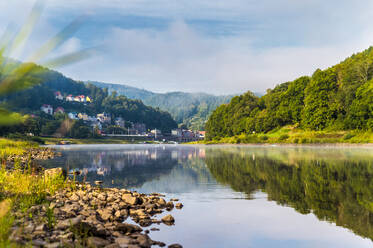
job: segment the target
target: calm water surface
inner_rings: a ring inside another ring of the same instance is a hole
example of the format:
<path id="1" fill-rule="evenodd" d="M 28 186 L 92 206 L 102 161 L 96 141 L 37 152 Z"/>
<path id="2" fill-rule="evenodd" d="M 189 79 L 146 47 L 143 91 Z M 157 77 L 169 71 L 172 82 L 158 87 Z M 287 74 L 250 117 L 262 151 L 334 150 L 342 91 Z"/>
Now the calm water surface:
<path id="1" fill-rule="evenodd" d="M 102 180 L 107 187 L 123 187 L 145 193 L 159 192 L 166 194 L 166 198 L 179 198 L 184 205 L 182 210 L 174 210 L 170 213 L 176 218 L 175 226 L 159 225 L 160 231 L 150 232 L 151 238 L 168 243 L 179 243 L 186 247 L 351 247 L 373 247 L 373 149 L 365 148 L 317 148 L 229 146 L 128 145 L 73 145 L 56 147 L 62 151 L 63 156 L 52 161 L 45 162 L 47 167 L 62 166 L 70 170 L 81 169 L 87 181 Z"/>

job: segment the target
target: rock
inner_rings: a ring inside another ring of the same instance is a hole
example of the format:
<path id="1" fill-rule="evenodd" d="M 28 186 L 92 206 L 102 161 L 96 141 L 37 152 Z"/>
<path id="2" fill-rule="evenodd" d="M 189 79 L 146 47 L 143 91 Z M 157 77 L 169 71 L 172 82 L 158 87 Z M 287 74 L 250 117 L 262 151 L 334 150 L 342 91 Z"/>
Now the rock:
<path id="1" fill-rule="evenodd" d="M 87 246 L 91 248 L 97 248 L 104 247 L 110 244 L 111 243 L 107 240 L 97 237 L 89 237 L 87 240 Z"/>
<path id="2" fill-rule="evenodd" d="M 168 225 L 172 225 L 175 221 L 175 220 L 172 215 L 167 215 L 165 216 L 161 219 L 163 223 L 167 224 Z"/>
<path id="3" fill-rule="evenodd" d="M 161 207 L 162 206 L 166 205 L 166 201 L 162 198 L 161 197 L 158 201 L 158 203 Z"/>
<path id="4" fill-rule="evenodd" d="M 149 230 L 154 231 L 160 231 L 160 229 L 158 228 L 152 228 Z"/>
<path id="5" fill-rule="evenodd" d="M 179 201 L 179 199 L 175 198 L 171 198 L 170 201 Z"/>
<path id="6" fill-rule="evenodd" d="M 35 228 L 35 231 L 40 232 L 41 231 L 45 231 L 47 228 L 45 224 L 42 224 L 38 226 Z"/>
<path id="7" fill-rule="evenodd" d="M 56 248 L 60 247 L 60 243 L 59 242 L 55 242 L 53 243 L 45 244 L 44 247 L 47 248 Z"/>
<path id="8" fill-rule="evenodd" d="M 151 247 L 152 243 L 150 237 L 149 239 L 148 235 L 144 234 L 139 234 L 138 236 L 137 234 L 136 240 L 141 247 Z"/>
<path id="9" fill-rule="evenodd" d="M 109 209 L 103 209 L 105 210 L 98 211 L 102 220 L 107 221 L 112 217 L 112 211 Z"/>
<path id="10" fill-rule="evenodd" d="M 55 229 L 64 230 L 70 227 L 76 226 L 80 224 L 83 218 L 80 214 L 80 216 L 77 216 L 79 217 L 63 220 L 58 222 Z"/>
<path id="11" fill-rule="evenodd" d="M 134 240 L 133 241 L 130 237 L 124 236 L 122 237 L 120 237 L 115 239 L 115 243 L 119 245 L 119 247 L 124 248 L 128 247 L 130 244 L 134 244 L 135 243 Z"/>
<path id="12" fill-rule="evenodd" d="M 44 177 L 47 178 L 53 178 L 60 175 L 64 178 L 66 178 L 67 172 L 63 168 L 59 167 L 58 168 L 46 169 L 44 172 Z"/>
<path id="13" fill-rule="evenodd" d="M 174 206 L 178 209 L 180 209 L 184 206 L 183 205 L 182 203 L 178 203 Z"/>
<path id="14" fill-rule="evenodd" d="M 133 205 L 137 205 L 135 204 L 139 203 L 139 198 L 137 197 L 135 197 L 130 194 L 123 194 L 122 196 L 122 200 L 127 203 Z"/>
<path id="15" fill-rule="evenodd" d="M 127 234 L 138 232 L 141 232 L 142 230 L 143 229 L 138 226 L 126 223 L 120 223 L 116 225 L 115 230 Z"/>
<path id="16" fill-rule="evenodd" d="M 167 202 L 166 205 L 167 208 L 172 208 L 170 209 L 174 208 L 174 204 L 171 200 L 170 202 Z"/>
<path id="17" fill-rule="evenodd" d="M 179 244 L 172 244 L 167 247 L 169 248 L 181 248 L 183 247 Z"/>
<path id="18" fill-rule="evenodd" d="M 104 247 L 106 248 L 120 248 L 120 246 L 116 243 L 112 243 L 114 244 L 110 244 L 106 246 Z"/>

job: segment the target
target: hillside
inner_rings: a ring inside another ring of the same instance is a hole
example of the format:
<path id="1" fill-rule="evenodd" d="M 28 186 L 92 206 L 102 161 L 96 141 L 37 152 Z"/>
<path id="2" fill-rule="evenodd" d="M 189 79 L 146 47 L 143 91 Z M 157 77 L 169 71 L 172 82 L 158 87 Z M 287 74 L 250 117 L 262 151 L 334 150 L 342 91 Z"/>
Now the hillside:
<path id="1" fill-rule="evenodd" d="M 120 94 L 132 99 L 139 99 L 149 106 L 161 108 L 161 110 L 169 112 L 178 124 L 183 124 L 192 129 L 199 130 L 203 130 L 206 121 L 211 113 L 221 104 L 228 103 L 233 96 L 218 96 L 202 93 L 190 93 L 180 92 L 160 93 L 156 93 L 149 91 L 125 85 L 114 84 L 110 84 L 99 82 L 90 82 L 89 83 L 101 88 L 108 88 L 109 93 L 115 91 Z"/>
<path id="2" fill-rule="evenodd" d="M 229 104 L 224 104 L 218 107 L 210 117 L 206 125 L 209 140 L 235 136 L 243 134 L 266 133 L 276 130 L 287 125 L 291 125 L 293 129 L 298 129 L 316 131 L 359 130 L 373 130 L 373 47 L 348 58 L 341 63 L 324 70 L 317 69 L 312 76 L 304 76 L 292 81 L 281 84 L 270 90 L 263 97 L 258 97 L 250 92 L 234 97 Z"/>
<path id="3" fill-rule="evenodd" d="M 13 92 L 0 98 L 1 103 L 6 109 L 24 114 L 32 114 L 42 118 L 37 120 L 37 128 L 33 128 L 33 133 L 39 133 L 34 129 L 42 130 L 46 125 L 48 130 L 47 134 L 54 134 L 52 126 L 55 127 L 54 132 L 62 125 L 63 119 L 68 117 L 46 115 L 40 111 L 41 106 L 45 104 L 52 106 L 54 110 L 58 107 L 62 107 L 66 114 L 69 112 L 85 113 L 90 116 L 95 116 L 100 113 L 105 112 L 109 114 L 112 120 L 117 117 L 122 117 L 125 121 L 135 123 L 144 123 L 147 129 L 152 129 L 156 128 L 168 133 L 172 129 L 178 126 L 169 113 L 147 106 L 139 100 L 130 99 L 126 97 L 108 93 L 107 89 L 102 89 L 93 85 L 75 81 L 58 72 L 37 66 L 38 73 L 32 76 L 34 80 L 40 82 L 27 90 Z M 89 96 L 92 100 L 90 104 L 85 104 L 73 101 L 71 102 L 58 100 L 55 96 L 55 91 L 60 91 L 63 96 L 72 95 L 74 96 L 81 95 Z M 113 121 L 107 125 L 113 125 Z"/>

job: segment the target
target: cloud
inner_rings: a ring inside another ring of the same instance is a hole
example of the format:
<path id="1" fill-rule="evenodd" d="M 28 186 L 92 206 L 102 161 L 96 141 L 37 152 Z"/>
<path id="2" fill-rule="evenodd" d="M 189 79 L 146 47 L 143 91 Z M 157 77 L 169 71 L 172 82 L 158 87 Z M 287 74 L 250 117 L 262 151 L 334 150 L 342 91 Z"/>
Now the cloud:
<path id="1" fill-rule="evenodd" d="M 91 21 L 54 54 L 104 44 L 106 49 L 91 60 L 60 69 L 67 75 L 79 80 L 96 80 L 127 84 L 156 91 L 182 90 L 187 91 L 202 91 L 219 94 L 236 93 L 249 90 L 262 91 L 275 85 L 303 75 L 311 75 L 316 68 L 325 68 L 339 62 L 351 54 L 362 50 L 370 46 L 373 35 L 373 29 L 370 24 L 373 13 L 373 1 L 363 0 L 358 3 L 346 0 L 336 1 L 306 0 L 302 1 L 286 0 L 261 1 L 255 0 L 209 1 L 205 0 L 173 1 L 160 0 L 148 1 L 142 0 L 125 2 L 116 0 L 97 1 L 79 0 L 49 0 L 42 19 L 27 47 L 27 53 L 32 50 L 82 13 L 89 13 Z M 10 4 L 0 3 L 4 15 L 0 16 L 1 23 L 9 23 L 5 20 L 24 19 L 34 0 L 15 0 Z M 0 23 L 0 30 L 4 28 Z"/>

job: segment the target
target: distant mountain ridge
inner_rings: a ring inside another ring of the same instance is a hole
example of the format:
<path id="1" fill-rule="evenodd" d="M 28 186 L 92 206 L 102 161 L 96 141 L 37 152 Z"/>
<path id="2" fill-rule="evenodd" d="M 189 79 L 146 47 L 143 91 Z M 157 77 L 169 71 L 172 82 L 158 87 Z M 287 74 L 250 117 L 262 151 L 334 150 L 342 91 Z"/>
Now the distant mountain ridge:
<path id="1" fill-rule="evenodd" d="M 203 130 L 205 123 L 212 112 L 220 105 L 228 103 L 234 95 L 218 96 L 205 93 L 192 93 L 180 92 L 158 93 L 126 85 L 105 83 L 101 82 L 90 81 L 86 82 L 101 88 L 107 88 L 110 93 L 114 91 L 131 99 L 138 99 L 142 101 L 147 105 L 169 112 L 179 124 L 184 124 L 189 128 L 196 130 Z"/>

